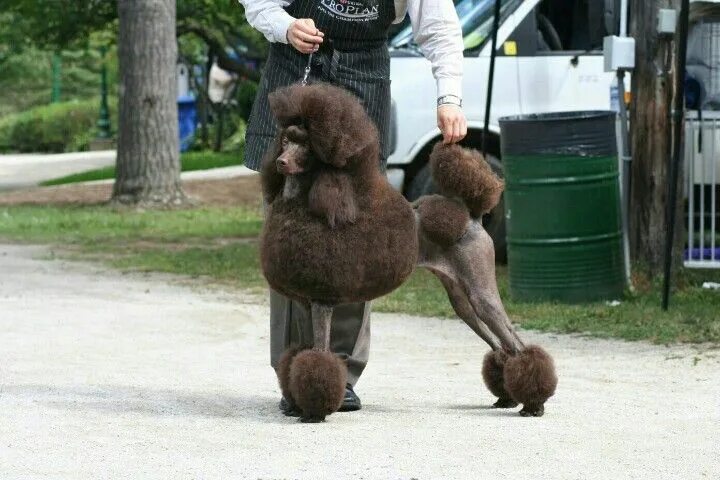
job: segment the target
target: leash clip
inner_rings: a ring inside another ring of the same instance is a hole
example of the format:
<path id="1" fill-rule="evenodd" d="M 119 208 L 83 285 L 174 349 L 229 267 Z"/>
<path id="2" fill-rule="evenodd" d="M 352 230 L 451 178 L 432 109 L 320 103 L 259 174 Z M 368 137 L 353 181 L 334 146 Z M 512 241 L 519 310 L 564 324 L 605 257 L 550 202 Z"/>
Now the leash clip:
<path id="1" fill-rule="evenodd" d="M 313 56 L 313 53 L 309 53 L 308 63 L 304 71 L 304 74 L 301 83 L 302 86 L 306 86 L 308 82 L 308 78 L 311 71 L 311 64 Z"/>

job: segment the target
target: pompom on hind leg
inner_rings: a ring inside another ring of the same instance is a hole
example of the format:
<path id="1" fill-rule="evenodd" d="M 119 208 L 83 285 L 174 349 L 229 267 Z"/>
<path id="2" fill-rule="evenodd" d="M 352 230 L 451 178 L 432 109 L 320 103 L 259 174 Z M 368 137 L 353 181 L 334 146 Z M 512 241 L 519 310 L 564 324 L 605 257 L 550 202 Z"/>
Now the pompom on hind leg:
<path id="1" fill-rule="evenodd" d="M 555 392 L 558 381 L 552 357 L 543 349 L 536 345 L 531 345 L 515 355 L 507 358 L 503 371 L 505 388 L 513 400 L 524 405 L 519 415 L 526 416 L 534 416 L 538 417 L 544 415 L 544 404 Z"/>
<path id="2" fill-rule="evenodd" d="M 495 350 L 487 353 L 484 358 L 482 370 L 482 374 L 485 384 L 492 394 L 499 398 L 493 405 L 494 408 L 513 408 L 519 404 L 512 399 L 510 395 L 505 388 L 504 383 L 504 367 L 508 357 L 506 353 L 500 350 Z"/>

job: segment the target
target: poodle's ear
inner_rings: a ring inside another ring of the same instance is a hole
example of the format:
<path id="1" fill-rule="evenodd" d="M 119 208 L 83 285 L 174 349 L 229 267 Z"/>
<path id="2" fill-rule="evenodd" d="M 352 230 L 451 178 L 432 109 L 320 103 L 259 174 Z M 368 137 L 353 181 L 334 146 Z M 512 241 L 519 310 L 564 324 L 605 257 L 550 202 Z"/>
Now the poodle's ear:
<path id="1" fill-rule="evenodd" d="M 348 175 L 340 172 L 321 171 L 317 176 L 309 192 L 308 203 L 309 211 L 313 214 L 325 218 L 331 228 L 355 222 L 357 215 L 357 207 L 355 199 L 355 194 Z"/>
<path id="2" fill-rule="evenodd" d="M 285 181 L 285 177 L 277 171 L 276 164 L 276 160 L 280 154 L 282 147 L 282 135 L 279 133 L 263 157 L 261 168 L 261 182 L 264 202 L 269 205 L 283 190 Z"/>
<path id="3" fill-rule="evenodd" d="M 296 90 L 296 86 L 281 88 L 269 94 L 268 100 L 271 111 L 281 127 L 300 124 L 302 120 L 301 107 Z"/>

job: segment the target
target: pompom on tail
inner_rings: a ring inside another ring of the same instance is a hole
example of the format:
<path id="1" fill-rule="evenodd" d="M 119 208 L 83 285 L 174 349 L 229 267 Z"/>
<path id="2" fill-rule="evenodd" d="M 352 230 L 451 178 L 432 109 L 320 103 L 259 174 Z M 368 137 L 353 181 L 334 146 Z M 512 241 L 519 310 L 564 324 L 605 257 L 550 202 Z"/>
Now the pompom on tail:
<path id="1" fill-rule="evenodd" d="M 433 178 L 441 193 L 446 196 L 461 198 L 469 210 L 472 217 L 478 218 L 493 209 L 498 203 L 504 189 L 504 183 L 493 171 L 480 152 L 473 149 L 467 149 L 455 144 L 449 145 L 437 143 L 430 154 L 430 162 Z"/>

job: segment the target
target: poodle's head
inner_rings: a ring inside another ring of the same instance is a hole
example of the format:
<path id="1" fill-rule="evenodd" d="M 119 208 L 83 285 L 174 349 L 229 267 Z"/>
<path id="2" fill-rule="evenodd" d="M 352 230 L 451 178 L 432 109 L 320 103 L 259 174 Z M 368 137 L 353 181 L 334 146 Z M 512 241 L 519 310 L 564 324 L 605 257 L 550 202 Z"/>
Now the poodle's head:
<path id="1" fill-rule="evenodd" d="M 303 141 L 288 142 L 288 146 L 303 145 L 308 157 L 340 169 L 353 169 L 366 165 L 378 166 L 379 157 L 379 141 L 376 127 L 356 97 L 343 89 L 322 83 L 309 85 L 294 85 L 280 89 L 270 94 L 269 99 L 270 107 L 281 129 L 281 135 L 285 135 L 293 128 L 290 139 L 302 137 Z"/>
<path id="2" fill-rule="evenodd" d="M 275 160 L 275 167 L 278 173 L 286 176 L 300 174 L 308 171 L 312 169 L 316 161 L 311 149 L 309 142 L 309 135 L 307 131 L 303 126 L 292 125 L 285 128 L 280 132 L 278 157 Z"/>

